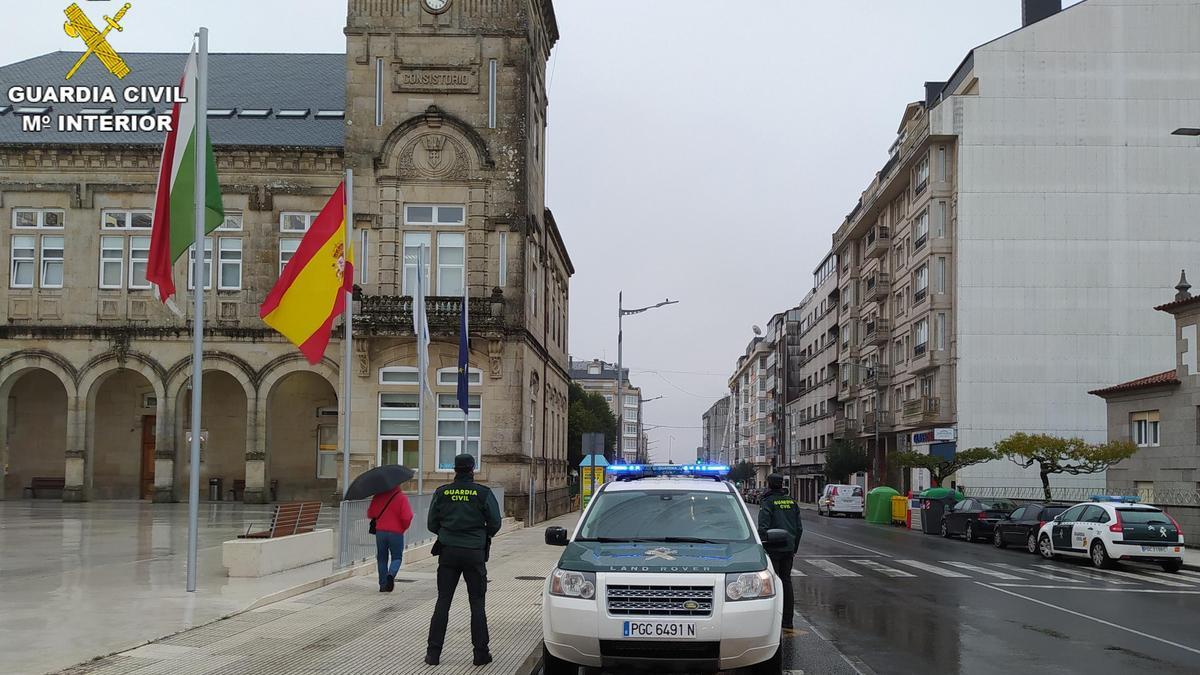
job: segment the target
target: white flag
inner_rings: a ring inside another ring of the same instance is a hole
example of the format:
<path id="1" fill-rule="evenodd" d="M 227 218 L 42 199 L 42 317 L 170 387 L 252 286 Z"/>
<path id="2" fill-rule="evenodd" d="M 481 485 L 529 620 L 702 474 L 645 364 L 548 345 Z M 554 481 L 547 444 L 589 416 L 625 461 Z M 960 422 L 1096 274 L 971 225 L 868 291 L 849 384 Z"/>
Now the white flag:
<path id="1" fill-rule="evenodd" d="M 426 248 L 422 246 L 419 252 L 417 271 L 416 290 L 413 300 L 413 308 L 414 334 L 416 338 L 417 358 L 417 363 L 423 388 L 422 394 L 427 394 L 433 401 L 433 393 L 428 382 L 429 351 L 430 337 L 426 313 L 425 267 L 426 263 Z"/>

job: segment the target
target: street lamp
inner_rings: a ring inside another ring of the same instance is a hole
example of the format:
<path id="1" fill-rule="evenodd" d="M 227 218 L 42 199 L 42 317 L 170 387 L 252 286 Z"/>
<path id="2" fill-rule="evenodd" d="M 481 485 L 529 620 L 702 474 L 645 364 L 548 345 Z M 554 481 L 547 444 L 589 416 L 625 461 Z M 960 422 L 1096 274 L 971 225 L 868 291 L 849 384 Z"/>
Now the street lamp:
<path id="1" fill-rule="evenodd" d="M 1200 128 L 1188 127 L 1185 127 L 1174 130 L 1171 135 L 1186 136 L 1200 136 Z"/>
<path id="2" fill-rule="evenodd" d="M 616 390 L 618 409 L 623 411 L 624 403 L 622 394 L 624 381 L 623 370 L 623 316 L 639 314 L 650 310 L 677 303 L 668 299 L 653 305 L 634 309 L 624 309 L 623 304 L 623 292 L 619 292 L 618 301 L 618 356 L 616 377 L 617 379 Z M 617 440 L 618 450 L 623 452 L 623 427 L 619 426 Z M 592 489 L 594 494 L 595 487 L 594 473 L 592 479 Z M 641 424 L 641 416 L 639 410 L 639 427 Z M 623 424 L 623 414 L 621 414 L 621 424 Z"/>

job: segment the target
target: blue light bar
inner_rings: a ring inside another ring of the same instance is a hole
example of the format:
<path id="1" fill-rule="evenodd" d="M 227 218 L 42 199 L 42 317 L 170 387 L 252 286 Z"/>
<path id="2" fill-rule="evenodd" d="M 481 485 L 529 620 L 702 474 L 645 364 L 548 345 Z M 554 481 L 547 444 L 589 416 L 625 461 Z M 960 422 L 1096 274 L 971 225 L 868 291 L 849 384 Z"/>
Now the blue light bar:
<path id="1" fill-rule="evenodd" d="M 606 468 L 610 474 L 648 476 L 694 475 L 711 476 L 723 476 L 729 473 L 730 467 L 726 465 L 706 464 L 680 465 L 666 464 L 632 464 L 628 465 L 612 465 Z"/>
<path id="2" fill-rule="evenodd" d="M 1133 496 L 1109 495 L 1092 495 L 1089 501 L 1096 502 L 1109 502 L 1132 503 L 1137 503 L 1140 501 L 1139 497 Z"/>

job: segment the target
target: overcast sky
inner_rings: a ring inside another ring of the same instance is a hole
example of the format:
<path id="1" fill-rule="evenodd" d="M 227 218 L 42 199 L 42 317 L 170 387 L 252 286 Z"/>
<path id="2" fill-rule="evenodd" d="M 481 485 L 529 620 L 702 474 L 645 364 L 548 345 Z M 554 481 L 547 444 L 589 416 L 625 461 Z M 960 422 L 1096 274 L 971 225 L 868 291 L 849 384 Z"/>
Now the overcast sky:
<path id="1" fill-rule="evenodd" d="M 616 359 L 617 290 L 624 290 L 628 307 L 644 306 L 668 297 L 681 303 L 626 320 L 625 362 L 646 397 L 665 396 L 645 406 L 645 423 L 663 427 L 649 432 L 654 459 L 689 460 L 700 443 L 700 414 L 726 391 L 727 377 L 752 336 L 751 327 L 798 303 L 811 286 L 811 272 L 829 250 L 832 234 L 885 159 L 906 103 L 922 98 L 925 80 L 946 80 L 971 48 L 1020 26 L 1020 0 L 555 0 L 561 36 L 549 67 L 548 196 L 577 271 L 571 283 L 570 347 L 574 357 Z M 345 0 L 133 0 L 121 34 L 111 38 L 118 51 L 185 51 L 197 25 L 208 25 L 212 52 L 344 52 Z M 9 63 L 54 50 L 79 50 L 79 43 L 62 32 L 64 1 L 20 2 L 19 16 L 9 16 L 0 46 L 0 63 Z M 78 2 L 95 22 L 119 9 L 121 1 Z"/>

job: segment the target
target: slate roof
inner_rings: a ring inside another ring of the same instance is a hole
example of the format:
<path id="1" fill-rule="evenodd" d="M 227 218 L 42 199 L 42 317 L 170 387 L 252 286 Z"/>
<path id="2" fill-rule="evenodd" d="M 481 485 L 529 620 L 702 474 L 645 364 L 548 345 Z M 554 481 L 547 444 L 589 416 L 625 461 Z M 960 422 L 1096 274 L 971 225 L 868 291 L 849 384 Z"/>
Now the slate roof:
<path id="1" fill-rule="evenodd" d="M 344 119 L 315 119 L 317 110 L 345 110 L 346 55 L 342 54 L 282 54 L 216 53 L 209 56 L 209 109 L 273 109 L 266 119 L 208 117 L 213 146 L 261 146 L 343 148 L 344 144 Z M 124 87 L 178 85 L 187 55 L 183 53 L 121 53 L 132 70 L 122 81 L 112 76 L 95 57 L 88 59 L 68 84 L 63 77 L 82 53 L 58 51 L 0 67 L 0 108 L 10 105 L 8 88 L 18 84 L 52 86 L 114 86 L 118 100 L 117 104 L 30 103 L 17 106 L 52 105 L 52 115 L 61 112 L 77 112 L 84 108 L 111 107 L 118 113 L 127 108 L 154 106 L 156 113 L 169 112 L 170 104 L 126 105 L 120 94 Z M 20 117 L 9 111 L 0 116 L 0 144 L 135 144 L 162 145 L 163 134 L 158 132 L 102 133 L 63 133 L 52 129 L 36 133 L 22 131 Z M 310 109 L 310 115 L 303 119 L 280 119 L 274 114 L 281 109 Z"/>
<path id="2" fill-rule="evenodd" d="M 1090 394 L 1103 397 L 1108 395 L 1119 394 L 1142 389 L 1163 386 L 1171 386 L 1180 384 L 1176 369 L 1171 370 L 1101 389 L 1090 391 Z"/>

